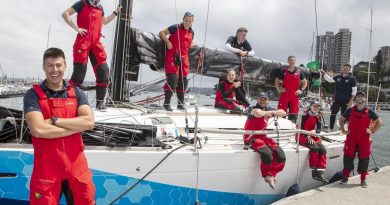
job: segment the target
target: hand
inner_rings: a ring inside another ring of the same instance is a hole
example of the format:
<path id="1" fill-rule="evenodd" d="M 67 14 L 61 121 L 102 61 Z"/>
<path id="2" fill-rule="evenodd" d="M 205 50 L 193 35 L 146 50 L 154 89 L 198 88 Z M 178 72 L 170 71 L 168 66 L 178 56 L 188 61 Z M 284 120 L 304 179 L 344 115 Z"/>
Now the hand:
<path id="1" fill-rule="evenodd" d="M 78 28 L 77 31 L 81 36 L 83 36 L 87 34 L 88 30 L 82 28 Z"/>
<path id="2" fill-rule="evenodd" d="M 297 90 L 295 93 L 295 95 L 299 95 L 303 93 L 302 92 L 301 90 Z"/>
<path id="3" fill-rule="evenodd" d="M 316 135 L 316 131 L 315 130 L 311 130 L 311 132 L 310 130 L 311 136 L 315 136 Z"/>
<path id="4" fill-rule="evenodd" d="M 348 108 L 351 108 L 353 106 L 353 102 L 351 101 L 349 102 L 348 103 Z"/>
<path id="5" fill-rule="evenodd" d="M 241 82 L 237 81 L 239 82 L 234 82 L 233 85 L 236 89 L 237 88 L 241 86 Z"/>
<path id="6" fill-rule="evenodd" d="M 273 117 L 272 113 L 268 112 L 266 112 L 266 115 L 265 113 L 264 117 L 269 118 Z"/>
<path id="7" fill-rule="evenodd" d="M 166 45 L 169 50 L 173 48 L 173 47 L 172 43 L 168 40 L 168 43 L 167 41 Z"/>
<path id="8" fill-rule="evenodd" d="M 307 135 L 308 143 L 309 144 L 314 144 L 315 142 L 312 137 L 308 136 Z"/>
<path id="9" fill-rule="evenodd" d="M 343 134 L 349 135 L 350 134 L 350 130 L 345 130 L 344 128 L 341 130 Z"/>
<path id="10" fill-rule="evenodd" d="M 372 129 L 366 128 L 366 133 L 372 135 L 374 133 L 370 130 Z"/>
<path id="11" fill-rule="evenodd" d="M 279 88 L 278 92 L 279 90 L 279 94 L 280 93 L 286 92 L 286 89 L 282 87 L 280 88 Z"/>
<path id="12" fill-rule="evenodd" d="M 120 5 L 118 5 L 116 10 L 114 11 L 119 14 L 121 10 L 122 6 Z"/>
<path id="13" fill-rule="evenodd" d="M 239 53 L 240 57 L 241 55 L 242 57 L 247 55 L 247 52 L 245 51 L 240 50 Z"/>

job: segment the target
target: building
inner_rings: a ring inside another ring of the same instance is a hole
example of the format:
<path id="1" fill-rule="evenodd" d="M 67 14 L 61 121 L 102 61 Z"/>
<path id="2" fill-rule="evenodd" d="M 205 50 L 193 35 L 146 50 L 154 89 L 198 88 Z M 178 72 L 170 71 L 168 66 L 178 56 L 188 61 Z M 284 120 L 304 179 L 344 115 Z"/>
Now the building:
<path id="1" fill-rule="evenodd" d="M 323 61 L 323 67 L 327 70 L 331 70 L 334 66 L 334 53 L 335 37 L 333 32 L 328 31 L 325 35 L 321 35 L 317 36 L 316 43 L 316 52 L 315 59 L 320 62 L 322 63 Z"/>
<path id="2" fill-rule="evenodd" d="M 352 34 L 349 30 L 348 28 L 342 28 L 338 30 L 340 31 L 335 35 L 334 59 L 334 63 L 333 72 L 341 72 L 344 64 L 350 63 L 351 38 Z"/>

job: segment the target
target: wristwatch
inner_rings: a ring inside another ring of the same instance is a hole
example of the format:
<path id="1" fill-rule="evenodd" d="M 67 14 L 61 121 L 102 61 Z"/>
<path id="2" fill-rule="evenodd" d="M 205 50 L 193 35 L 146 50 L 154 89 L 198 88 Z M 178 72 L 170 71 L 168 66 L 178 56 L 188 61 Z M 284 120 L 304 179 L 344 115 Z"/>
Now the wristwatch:
<path id="1" fill-rule="evenodd" d="M 116 16 L 118 16 L 118 12 L 114 11 L 113 10 L 113 14 Z"/>
<path id="2" fill-rule="evenodd" d="M 55 124 L 58 118 L 56 116 L 52 116 L 50 119 L 52 125 L 56 125 Z"/>

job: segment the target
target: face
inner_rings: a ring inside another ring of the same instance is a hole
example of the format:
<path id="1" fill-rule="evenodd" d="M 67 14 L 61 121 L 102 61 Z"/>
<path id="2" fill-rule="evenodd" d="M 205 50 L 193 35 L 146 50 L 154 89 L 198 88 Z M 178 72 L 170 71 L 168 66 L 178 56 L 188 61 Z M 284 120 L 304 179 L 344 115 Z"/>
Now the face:
<path id="1" fill-rule="evenodd" d="M 364 104 L 366 101 L 366 97 L 363 95 L 359 94 L 358 96 L 357 94 L 355 99 L 357 104 Z"/>
<path id="2" fill-rule="evenodd" d="M 317 113 L 318 113 L 320 109 L 320 105 L 314 104 L 310 107 L 310 108 L 312 112 Z"/>
<path id="3" fill-rule="evenodd" d="M 264 97 L 259 97 L 261 98 L 258 98 L 257 103 L 261 106 L 259 107 L 264 108 L 268 105 L 269 99 Z"/>
<path id="4" fill-rule="evenodd" d="M 186 29 L 190 29 L 188 28 L 192 27 L 193 22 L 193 18 L 195 17 L 185 16 L 183 19 L 183 24 L 185 28 Z"/>
<path id="5" fill-rule="evenodd" d="M 295 63 L 296 61 L 294 57 L 290 57 L 288 60 L 288 64 L 291 66 L 295 66 Z"/>
<path id="6" fill-rule="evenodd" d="M 235 79 L 236 78 L 236 74 L 235 71 L 231 71 L 227 73 L 227 78 L 228 82 L 232 83 Z"/>
<path id="7" fill-rule="evenodd" d="M 348 66 L 343 66 L 343 74 L 349 74 L 350 73 L 350 69 L 352 69 Z"/>
<path id="8" fill-rule="evenodd" d="M 237 37 L 237 41 L 240 42 L 241 42 L 245 41 L 247 34 L 247 32 L 238 32 L 236 36 Z"/>
<path id="9" fill-rule="evenodd" d="M 43 67 L 45 73 L 47 78 L 47 81 L 52 84 L 58 84 L 62 82 L 64 74 L 64 72 L 66 68 L 66 63 L 64 58 L 60 57 L 47 57 L 45 61 Z"/>

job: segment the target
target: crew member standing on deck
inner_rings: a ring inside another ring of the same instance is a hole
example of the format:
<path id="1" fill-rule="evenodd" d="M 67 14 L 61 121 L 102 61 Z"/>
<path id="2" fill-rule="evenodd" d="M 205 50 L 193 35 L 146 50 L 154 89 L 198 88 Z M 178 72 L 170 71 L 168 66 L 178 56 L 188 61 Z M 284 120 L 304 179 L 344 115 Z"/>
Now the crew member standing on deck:
<path id="1" fill-rule="evenodd" d="M 106 94 L 106 90 L 109 82 L 109 69 L 106 60 L 107 56 L 104 47 L 100 41 L 102 25 L 106 25 L 112 21 L 119 13 L 121 8 L 119 5 L 117 8 L 112 14 L 106 17 L 103 10 L 102 6 L 99 4 L 100 0 L 80 0 L 64 11 L 62 15 L 66 23 L 78 33 L 73 48 L 73 62 L 74 66 L 72 75 L 69 82 L 74 86 L 79 86 L 83 83 L 87 69 L 88 56 L 89 56 L 96 78 L 96 108 L 101 111 L 106 111 L 104 104 L 104 99 Z M 74 24 L 70 16 L 76 13 L 77 11 L 77 25 Z"/>
<path id="2" fill-rule="evenodd" d="M 219 83 L 217 92 L 216 93 L 215 104 L 213 105 L 217 108 L 228 109 L 228 110 L 243 111 L 247 106 L 248 108 L 250 104 L 239 88 L 241 87 L 241 83 L 240 82 L 235 80 L 236 76 L 236 72 L 232 69 L 227 70 L 227 75 L 226 80 L 223 80 Z M 244 100 L 242 101 L 238 101 L 236 97 L 241 97 L 239 98 Z"/>
<path id="3" fill-rule="evenodd" d="M 325 183 L 329 183 L 325 175 L 326 164 L 327 160 L 326 155 L 326 149 L 322 142 L 321 138 L 316 136 L 312 136 L 304 134 L 300 134 L 296 133 L 296 140 L 299 141 L 299 144 L 308 148 L 309 148 L 309 165 L 312 172 L 312 178 L 321 181 Z M 308 131 L 314 134 L 321 132 L 321 117 L 323 117 L 319 115 L 321 105 L 319 101 L 313 101 L 310 105 L 308 110 L 303 114 L 301 122 L 301 129 Z"/>
<path id="4" fill-rule="evenodd" d="M 351 108 L 347 109 L 340 118 L 339 121 L 340 126 L 343 133 L 347 134 L 345 143 L 344 148 L 344 167 L 343 171 L 344 177 L 341 182 L 343 183 L 347 183 L 351 172 L 354 168 L 354 159 L 357 152 L 359 160 L 357 170 L 361 177 L 361 185 L 363 188 L 367 188 L 366 176 L 368 175 L 368 171 L 369 159 L 371 152 L 371 135 L 375 133 L 382 125 L 382 121 L 376 113 L 366 105 L 366 101 L 367 101 L 365 93 L 359 91 L 356 94 L 356 105 Z M 344 125 L 347 118 L 349 121 L 348 130 L 345 130 Z"/>
<path id="5" fill-rule="evenodd" d="M 185 110 L 184 101 L 184 94 L 187 88 L 188 82 L 187 76 L 188 76 L 190 68 L 189 67 L 189 62 L 188 58 L 189 50 L 193 42 L 194 34 L 192 27 L 194 16 L 191 12 L 185 12 L 182 23 L 173 25 L 163 30 L 159 33 L 160 38 L 164 41 L 166 45 L 165 56 L 165 64 L 166 82 L 163 88 L 164 88 L 165 99 L 163 107 L 168 111 L 172 111 L 173 110 L 170 105 L 170 102 L 174 92 L 176 91 L 177 96 L 178 100 L 178 109 Z"/>
<path id="6" fill-rule="evenodd" d="M 284 69 L 281 69 L 278 74 L 274 81 L 275 86 L 277 90 L 280 94 L 278 105 L 278 109 L 282 109 L 287 112 L 288 108 L 289 120 L 295 123 L 299 112 L 299 95 L 303 93 L 307 86 L 307 81 L 303 73 L 300 68 L 295 66 L 296 61 L 295 56 L 288 56 L 288 62 L 289 66 Z M 282 86 L 280 86 L 280 80 L 282 80 Z M 300 88 L 300 84 L 302 84 L 301 90 Z"/>
<path id="7" fill-rule="evenodd" d="M 63 77 L 66 66 L 65 56 L 63 51 L 57 48 L 50 48 L 45 51 L 43 58 L 43 68 L 47 78 L 39 85 L 34 85 L 33 88 L 27 91 L 24 97 L 24 111 L 27 123 L 32 136 L 32 142 L 34 149 L 34 164 L 30 184 L 30 204 L 34 205 L 43 204 L 58 204 L 62 183 L 67 181 L 73 196 L 74 204 L 81 205 L 91 205 L 95 204 L 95 189 L 92 179 L 92 174 L 88 167 L 87 161 L 83 152 L 84 146 L 82 139 L 81 132 L 88 130 L 92 130 L 94 126 L 94 118 L 86 96 L 78 87 L 74 87 L 66 82 Z"/>
<path id="8" fill-rule="evenodd" d="M 285 163 L 286 158 L 283 150 L 273 139 L 269 138 L 264 134 L 254 135 L 244 134 L 244 143 L 257 152 L 261 155 L 261 162 L 260 167 L 261 173 L 264 178 L 265 182 L 268 183 L 271 188 L 276 189 L 275 184 L 276 180 L 275 177 L 279 172 L 283 170 Z M 248 118 L 245 124 L 244 130 L 263 130 L 267 128 L 268 120 L 270 118 L 273 116 L 281 117 L 286 115 L 286 113 L 283 109 L 276 110 L 268 106 L 269 101 L 267 93 L 261 93 L 258 98 L 256 106 L 249 108 L 249 113 Z"/>
<path id="9" fill-rule="evenodd" d="M 357 90 L 357 85 L 355 77 L 351 74 L 351 64 L 344 64 L 342 73 L 332 78 L 328 74 L 323 71 L 324 75 L 324 79 L 331 83 L 335 83 L 335 99 L 331 107 L 330 124 L 330 131 L 333 130 L 335 121 L 336 120 L 336 116 L 341 107 L 341 115 L 346 111 L 347 107 L 352 107 L 353 103 Z"/>

